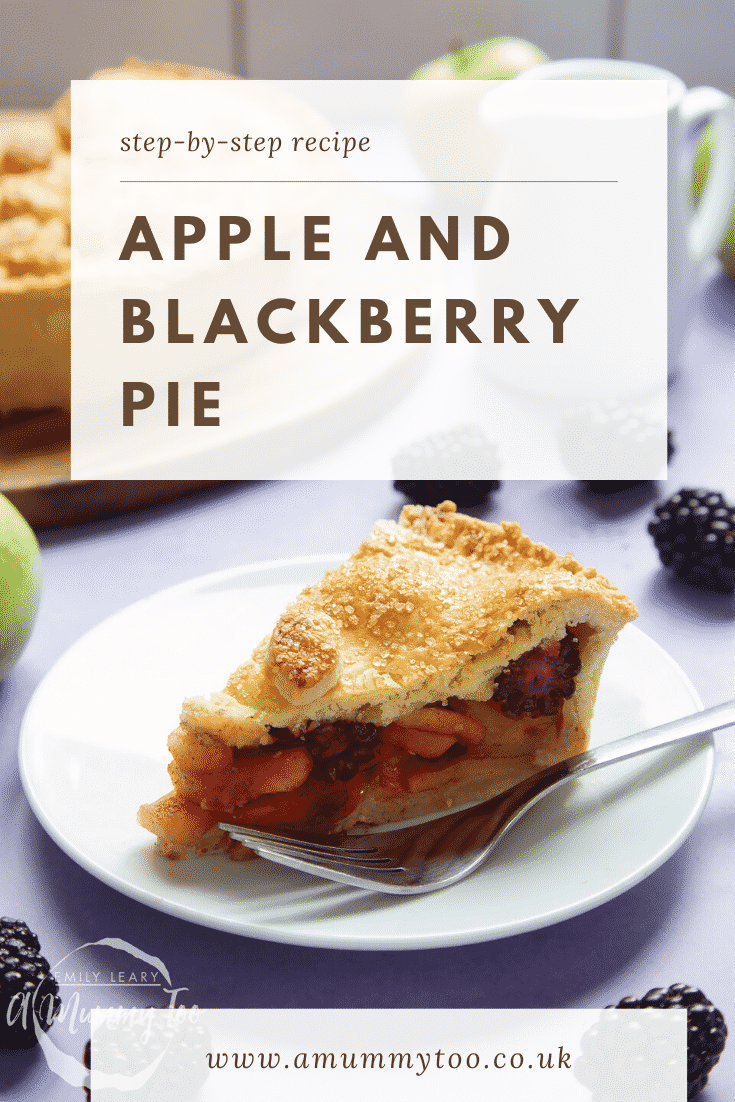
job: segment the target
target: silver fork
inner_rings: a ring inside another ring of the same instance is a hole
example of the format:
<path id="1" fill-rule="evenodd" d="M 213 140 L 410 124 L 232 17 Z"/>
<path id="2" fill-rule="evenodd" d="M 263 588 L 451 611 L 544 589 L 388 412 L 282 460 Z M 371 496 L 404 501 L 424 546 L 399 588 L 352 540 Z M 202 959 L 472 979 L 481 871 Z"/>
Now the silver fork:
<path id="1" fill-rule="evenodd" d="M 321 835 L 285 828 L 272 830 L 221 822 L 220 828 L 268 860 L 334 881 L 386 893 L 406 895 L 434 891 L 460 881 L 480 865 L 508 831 L 547 794 L 569 780 L 607 765 L 679 742 L 687 741 L 735 723 L 735 700 L 636 734 L 596 747 L 544 769 L 500 795 L 482 803 L 419 824 L 383 831 Z"/>

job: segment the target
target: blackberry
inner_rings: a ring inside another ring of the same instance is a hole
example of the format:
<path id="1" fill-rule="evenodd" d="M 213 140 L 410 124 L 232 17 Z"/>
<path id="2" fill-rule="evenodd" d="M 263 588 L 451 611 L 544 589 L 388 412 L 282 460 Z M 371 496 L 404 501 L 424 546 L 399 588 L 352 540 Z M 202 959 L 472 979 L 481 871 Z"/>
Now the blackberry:
<path id="1" fill-rule="evenodd" d="M 728 1032 L 722 1015 L 700 989 L 683 984 L 673 984 L 668 989 L 652 988 L 639 1000 L 629 996 L 607 1009 L 687 1009 L 687 1100 L 692 1099 L 706 1086 L 709 1074 L 717 1063 L 724 1048 Z"/>
<path id="2" fill-rule="evenodd" d="M 172 1012 L 148 1008 L 144 1010 L 129 1010 L 117 1021 L 113 1018 L 96 1030 L 91 1040 L 86 1042 L 83 1061 L 86 1068 L 91 1069 L 92 1045 L 95 1051 L 95 1071 L 110 1075 L 120 1075 L 133 1079 L 150 1071 L 149 1077 L 132 1090 L 136 1102 L 187 1102 L 196 1098 L 208 1074 L 206 1054 L 212 1043 L 210 1032 L 203 1024 L 187 1019 L 182 1022 L 176 1019 L 184 1007 Z M 94 1102 L 118 1102 L 125 1094 L 114 1087 L 95 1087 Z M 85 1094 L 90 1098 L 89 1086 L 84 1086 Z"/>
<path id="3" fill-rule="evenodd" d="M 600 480 L 607 479 L 612 472 L 621 480 L 639 480 L 640 472 L 657 468 L 662 458 L 666 426 L 658 420 L 649 416 L 645 410 L 623 404 L 613 398 L 593 402 L 563 417 L 557 430 L 557 439 L 563 463 L 573 478 Z"/>
<path id="4" fill-rule="evenodd" d="M 582 483 L 593 493 L 600 495 L 606 495 L 615 494 L 630 490 L 647 484 L 647 480 L 630 481 L 618 480 L 616 481 L 586 481 Z"/>
<path id="5" fill-rule="evenodd" d="M 735 509 L 726 502 L 722 494 L 704 489 L 683 488 L 666 502 L 655 509 L 656 519 L 647 526 L 653 538 L 663 565 L 682 581 L 694 587 L 722 593 L 731 593 L 735 588 Z"/>
<path id="6" fill-rule="evenodd" d="M 315 769 L 319 770 L 332 782 L 350 780 L 363 768 L 372 762 L 378 749 L 379 729 L 375 724 L 336 720 L 312 727 L 302 738 L 285 728 L 270 728 L 270 734 L 280 746 L 301 746 L 307 748 L 314 762 Z"/>
<path id="7" fill-rule="evenodd" d="M 315 768 L 320 769 L 330 782 L 350 780 L 375 757 L 379 739 L 379 728 L 372 724 L 337 720 L 329 723 L 324 723 L 308 732 L 305 743 L 315 761 Z"/>
<path id="8" fill-rule="evenodd" d="M 650 480 L 634 480 L 630 481 L 622 480 L 594 480 L 592 481 L 583 481 L 583 485 L 590 491 L 598 495 L 611 495 L 649 484 Z M 667 461 L 670 461 L 675 451 L 672 432 L 667 430 Z"/>
<path id="9" fill-rule="evenodd" d="M 462 424 L 448 430 L 435 433 L 410 443 L 400 450 L 392 459 L 393 476 L 399 479 L 440 479 L 459 476 L 466 480 L 499 472 L 499 461 L 496 445 L 486 436 L 481 426 L 474 424 Z M 440 496 L 435 504 L 443 500 Z M 451 485 L 463 485 L 459 482 Z"/>
<path id="10" fill-rule="evenodd" d="M 57 981 L 51 973 L 48 961 L 41 955 L 39 940 L 24 922 L 3 917 L 0 921 L 0 1049 L 20 1049 L 33 1047 L 37 1042 L 33 1018 L 44 1032 L 48 1030 L 61 1007 Z"/>
<path id="11" fill-rule="evenodd" d="M 428 480 L 404 481 L 393 481 L 393 487 L 417 504 L 436 506 L 446 500 L 453 500 L 458 507 L 478 506 L 485 504 L 489 495 L 500 487 L 500 482 L 496 480 L 481 481 L 473 480 L 445 481 L 432 481 Z"/>
<path id="12" fill-rule="evenodd" d="M 511 661 L 498 677 L 492 700 L 497 703 L 505 716 L 511 718 L 550 716 L 558 715 L 563 707 L 563 700 L 571 697 L 575 690 L 575 678 L 580 673 L 579 641 L 568 628 L 566 635 L 561 641 L 545 647 L 539 646 Z"/>

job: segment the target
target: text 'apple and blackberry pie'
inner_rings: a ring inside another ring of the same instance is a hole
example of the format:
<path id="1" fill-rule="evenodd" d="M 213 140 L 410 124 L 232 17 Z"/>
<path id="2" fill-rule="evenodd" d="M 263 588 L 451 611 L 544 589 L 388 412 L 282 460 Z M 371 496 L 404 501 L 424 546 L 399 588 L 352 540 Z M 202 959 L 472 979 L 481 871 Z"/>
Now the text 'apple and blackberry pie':
<path id="1" fill-rule="evenodd" d="M 637 615 L 633 603 L 596 571 L 530 540 L 516 523 L 489 523 L 456 513 L 453 502 L 436 507 L 406 506 L 398 523 L 383 520 L 347 561 L 297 597 L 247 663 L 232 673 L 224 692 L 185 700 L 177 729 L 169 737 L 173 791 L 139 810 L 138 822 L 157 836 L 157 850 L 171 857 L 229 848 L 232 858 L 243 860 L 252 854 L 219 830 L 218 821 L 334 832 L 365 824 L 403 821 L 494 796 L 543 768 L 587 748 L 595 698 L 604 662 L 618 631 Z"/>

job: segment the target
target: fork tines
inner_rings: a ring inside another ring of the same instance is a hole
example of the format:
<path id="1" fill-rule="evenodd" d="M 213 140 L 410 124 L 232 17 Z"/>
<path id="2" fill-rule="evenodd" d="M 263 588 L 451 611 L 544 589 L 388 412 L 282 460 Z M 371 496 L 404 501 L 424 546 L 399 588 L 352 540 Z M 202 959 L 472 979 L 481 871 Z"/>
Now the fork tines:
<path id="1" fill-rule="evenodd" d="M 361 868 L 368 869 L 382 868 L 387 870 L 392 866 L 391 858 L 378 852 L 377 848 L 367 840 L 362 844 L 356 839 L 354 844 L 331 845 L 302 838 L 294 838 L 236 824 L 219 823 L 219 828 L 230 834 L 231 838 L 255 850 L 281 854 L 319 863 L 338 864 L 357 869 Z"/>

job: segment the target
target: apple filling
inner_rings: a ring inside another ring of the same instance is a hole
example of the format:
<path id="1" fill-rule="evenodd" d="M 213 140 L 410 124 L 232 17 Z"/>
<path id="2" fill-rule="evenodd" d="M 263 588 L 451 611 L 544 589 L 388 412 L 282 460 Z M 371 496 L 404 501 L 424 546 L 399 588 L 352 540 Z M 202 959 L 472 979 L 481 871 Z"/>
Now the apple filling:
<path id="1" fill-rule="evenodd" d="M 177 791 L 142 809 L 140 821 L 171 846 L 195 844 L 221 820 L 265 826 L 293 826 L 323 832 L 339 829 L 369 789 L 388 799 L 442 788 L 451 778 L 456 764 L 470 759 L 511 775 L 524 758 L 531 772 L 556 759 L 563 725 L 563 703 L 573 695 L 580 667 L 580 644 L 590 630 L 580 624 L 555 643 L 536 647 L 508 663 L 493 685 L 493 693 L 485 702 L 451 697 L 398 718 L 384 728 L 371 723 L 341 720 L 309 724 L 302 730 L 270 727 L 268 746 L 240 749 L 220 744 L 205 746 L 180 726 L 167 742 L 173 758 L 168 771 Z M 236 845 L 230 855 L 241 860 L 246 851 Z"/>

